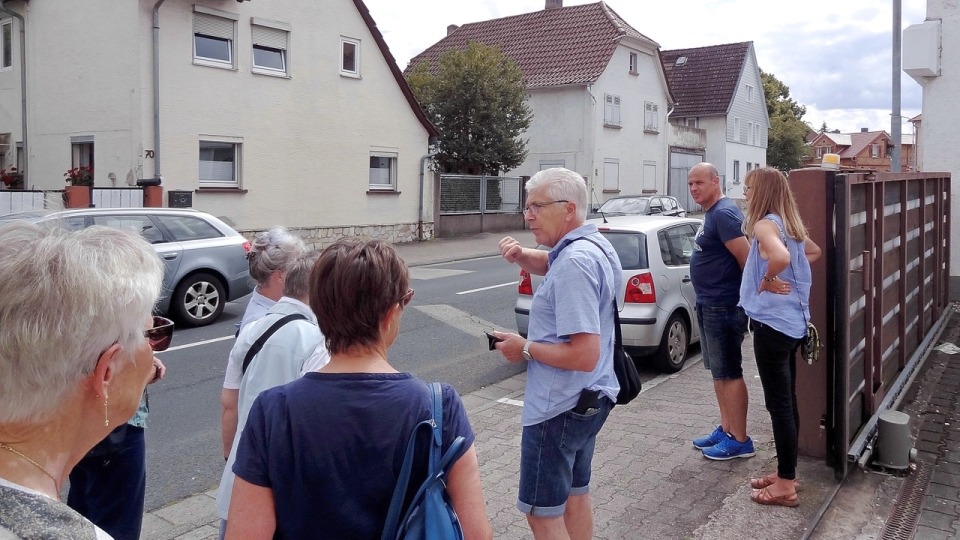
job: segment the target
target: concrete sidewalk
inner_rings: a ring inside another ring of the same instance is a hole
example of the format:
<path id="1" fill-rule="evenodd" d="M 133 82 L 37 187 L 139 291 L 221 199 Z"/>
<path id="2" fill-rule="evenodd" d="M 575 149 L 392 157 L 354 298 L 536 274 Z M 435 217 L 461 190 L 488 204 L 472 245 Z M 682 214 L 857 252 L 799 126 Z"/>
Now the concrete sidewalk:
<path id="1" fill-rule="evenodd" d="M 615 408 L 598 438 L 592 485 L 596 539 L 660 538 L 677 539 L 804 538 L 829 507 L 837 508 L 817 530 L 816 538 L 876 538 L 896 494 L 899 479 L 886 476 L 858 490 L 848 489 L 844 498 L 832 498 L 838 486 L 833 471 L 820 459 L 800 457 L 798 472 L 802 485 L 799 508 L 763 507 L 751 502 L 748 479 L 776 470 L 776 460 L 772 434 L 749 338 L 744 343 L 744 372 L 750 395 L 748 427 L 757 449 L 756 457 L 722 462 L 709 461 L 691 446 L 690 440 L 711 431 L 719 419 L 711 379 L 696 355 L 680 373 L 660 376 L 646 383 L 640 397 L 629 405 Z M 520 416 L 525 378 L 524 373 L 462 397 L 475 431 L 482 481 L 495 539 L 531 538 L 525 518 L 515 507 L 519 466 Z M 143 538 L 149 540 L 216 538 L 218 527 L 214 502 L 216 485 L 209 490 L 144 515 Z M 498 233 L 397 246 L 402 256 L 412 266 L 497 254 Z M 509 233 L 531 248 L 535 243 L 529 231 Z M 859 481 L 859 471 L 850 474 Z M 960 325 L 954 315 L 953 326 Z"/>

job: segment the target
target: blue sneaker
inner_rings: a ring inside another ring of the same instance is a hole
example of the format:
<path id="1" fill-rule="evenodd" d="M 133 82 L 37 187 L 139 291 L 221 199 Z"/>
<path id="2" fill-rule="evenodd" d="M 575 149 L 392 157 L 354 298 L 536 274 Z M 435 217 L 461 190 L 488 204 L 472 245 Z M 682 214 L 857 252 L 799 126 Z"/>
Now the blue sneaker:
<path id="1" fill-rule="evenodd" d="M 728 460 L 736 458 L 748 458 L 755 456 L 755 450 L 752 440 L 748 436 L 747 441 L 742 443 L 738 442 L 734 437 L 727 435 L 725 439 L 713 446 L 702 450 L 704 457 L 713 460 Z"/>
<path id="2" fill-rule="evenodd" d="M 726 433 L 723 430 L 722 426 L 718 425 L 714 431 L 709 435 L 699 438 L 693 440 L 693 446 L 697 449 L 702 450 L 713 446 L 717 444 L 727 437 Z"/>

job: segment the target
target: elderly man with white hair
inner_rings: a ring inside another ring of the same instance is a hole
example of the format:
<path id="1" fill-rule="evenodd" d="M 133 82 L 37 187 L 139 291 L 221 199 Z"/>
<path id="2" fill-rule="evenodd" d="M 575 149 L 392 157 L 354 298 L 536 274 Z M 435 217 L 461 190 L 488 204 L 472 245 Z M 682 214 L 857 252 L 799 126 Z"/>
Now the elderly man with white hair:
<path id="1" fill-rule="evenodd" d="M 531 303 L 528 340 L 516 334 L 494 333 L 504 340 L 495 346 L 511 362 L 527 361 L 527 373 L 524 406 L 521 418 L 522 432 L 518 508 L 526 514 L 535 538 L 564 538 L 585 539 L 592 538 L 593 520 L 589 493 L 592 459 L 597 436 L 617 398 L 619 386 L 613 367 L 615 298 L 622 289 L 622 266 L 614 249 L 593 224 L 585 224 L 587 193 L 585 181 L 579 174 L 560 167 L 539 172 L 526 183 L 527 201 L 523 213 L 539 244 L 553 248 L 549 251 L 522 247 L 517 240 L 507 236 L 500 241 L 500 253 L 508 263 L 516 263 L 529 272 L 545 276 Z"/>

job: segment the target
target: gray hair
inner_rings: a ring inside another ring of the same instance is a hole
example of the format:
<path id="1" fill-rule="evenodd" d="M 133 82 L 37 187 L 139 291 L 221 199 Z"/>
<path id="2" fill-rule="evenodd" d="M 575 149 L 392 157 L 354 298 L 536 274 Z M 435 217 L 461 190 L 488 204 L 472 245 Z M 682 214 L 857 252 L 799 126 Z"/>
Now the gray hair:
<path id="1" fill-rule="evenodd" d="M 39 421 L 52 413 L 75 391 L 80 380 L 95 369 L 100 353 L 117 342 L 132 361 L 136 350 L 145 343 L 143 332 L 161 290 L 163 267 L 153 248 L 139 236 L 111 228 L 96 226 L 72 232 L 52 224 L 33 224 L 21 221 L 0 227 L 0 361 L 0 423 Z"/>
<path id="2" fill-rule="evenodd" d="M 257 283 L 265 283 L 274 272 L 279 271 L 287 272 L 290 266 L 307 248 L 301 238 L 290 233 L 285 227 L 277 226 L 256 235 L 250 251 L 247 255 L 250 275 Z"/>
<path id="3" fill-rule="evenodd" d="M 576 208 L 577 215 L 580 220 L 585 220 L 587 213 L 587 188 L 584 178 L 576 172 L 563 168 L 551 168 L 540 171 L 527 181 L 525 189 L 528 193 L 537 188 L 546 187 L 547 194 L 554 200 L 565 200 L 574 204 Z"/>
<path id="4" fill-rule="evenodd" d="M 709 174 L 710 172 L 711 178 L 719 178 L 719 173 L 716 167 L 712 163 L 706 162 L 701 162 L 696 164 L 692 167 L 689 172 L 692 172 L 696 169 L 706 169 Z"/>
<path id="5" fill-rule="evenodd" d="M 303 254 L 294 261 L 288 268 L 284 283 L 283 295 L 300 300 L 308 299 L 309 289 L 309 279 L 313 267 L 320 255 L 319 251 L 313 250 Z"/>

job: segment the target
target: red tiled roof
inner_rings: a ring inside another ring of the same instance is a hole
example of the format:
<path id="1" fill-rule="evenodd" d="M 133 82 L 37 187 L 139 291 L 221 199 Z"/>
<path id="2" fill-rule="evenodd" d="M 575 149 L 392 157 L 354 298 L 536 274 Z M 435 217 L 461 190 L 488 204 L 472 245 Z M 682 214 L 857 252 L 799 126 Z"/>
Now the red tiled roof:
<path id="1" fill-rule="evenodd" d="M 660 52 L 668 82 L 676 104 L 672 117 L 677 118 L 726 114 L 730 106 L 752 42 L 744 42 L 684 49 L 678 49 Z M 687 58 L 681 65 L 677 65 L 677 60 L 682 57 Z"/>
<path id="2" fill-rule="evenodd" d="M 409 71 L 422 61 L 428 61 L 434 69 L 440 54 L 452 50 L 464 50 L 471 41 L 500 46 L 503 53 L 516 62 L 523 74 L 528 87 L 540 87 L 594 83 L 607 66 L 621 38 L 628 36 L 646 43 L 653 48 L 660 47 L 657 43 L 635 30 L 603 2 L 551 9 L 485 21 L 465 24 L 412 59 L 405 72 Z"/>
<path id="3" fill-rule="evenodd" d="M 431 137 L 436 137 L 439 133 L 437 129 L 426 116 L 399 68 L 395 59 L 392 54 L 367 7 L 362 0 L 354 0 L 355 6 L 365 22 L 404 96 L 417 118 Z"/>
<path id="4" fill-rule="evenodd" d="M 840 152 L 840 158 L 854 158 L 868 146 L 878 139 L 883 139 L 889 142 L 889 137 L 885 131 L 874 131 L 870 132 L 857 132 L 848 134 L 850 137 L 851 144 Z"/>

